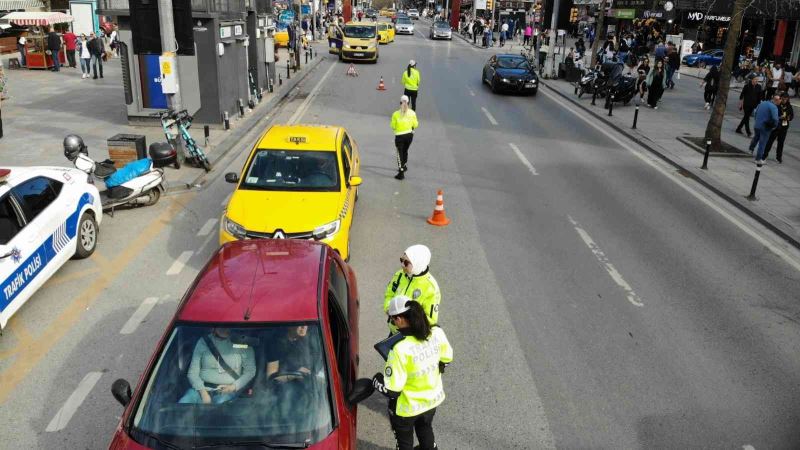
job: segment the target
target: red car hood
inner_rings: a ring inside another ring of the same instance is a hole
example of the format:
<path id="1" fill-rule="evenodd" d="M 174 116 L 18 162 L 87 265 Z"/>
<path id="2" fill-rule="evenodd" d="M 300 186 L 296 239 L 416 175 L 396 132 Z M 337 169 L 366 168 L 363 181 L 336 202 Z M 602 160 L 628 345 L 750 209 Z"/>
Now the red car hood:
<path id="1" fill-rule="evenodd" d="M 109 450 L 147 450 L 150 448 L 141 445 L 132 439 L 119 426 L 109 446 Z M 323 440 L 307 448 L 315 450 L 339 450 L 338 433 L 338 429 L 336 429 Z"/>

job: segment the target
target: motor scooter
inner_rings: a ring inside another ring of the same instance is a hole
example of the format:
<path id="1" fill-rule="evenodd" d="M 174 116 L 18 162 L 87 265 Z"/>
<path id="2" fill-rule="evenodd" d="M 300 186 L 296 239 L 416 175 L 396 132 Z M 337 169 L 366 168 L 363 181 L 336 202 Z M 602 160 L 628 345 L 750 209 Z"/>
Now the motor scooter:
<path id="1" fill-rule="evenodd" d="M 152 160 L 147 159 L 149 164 L 144 172 L 118 185 L 100 191 L 101 204 L 104 211 L 110 210 L 113 217 L 114 208 L 120 206 L 150 206 L 156 204 L 165 190 L 163 183 L 164 179 L 163 170 L 159 168 L 154 168 Z M 118 171 L 111 160 L 99 162 L 94 161 L 88 154 L 88 148 L 84 146 L 79 152 L 69 152 L 65 150 L 65 155 L 74 165 L 78 169 L 88 174 L 90 178 L 95 177 L 105 182 L 112 175 Z M 132 164 L 142 164 L 140 160 L 129 163 L 126 167 Z"/>

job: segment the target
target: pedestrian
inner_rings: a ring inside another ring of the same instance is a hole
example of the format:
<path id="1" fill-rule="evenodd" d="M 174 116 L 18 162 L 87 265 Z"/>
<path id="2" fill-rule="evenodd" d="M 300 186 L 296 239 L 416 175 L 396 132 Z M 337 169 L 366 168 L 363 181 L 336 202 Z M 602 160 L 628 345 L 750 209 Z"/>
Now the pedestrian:
<path id="1" fill-rule="evenodd" d="M 575 45 L 575 49 L 577 53 L 577 57 L 578 59 L 582 59 L 583 58 L 585 54 L 586 48 L 583 38 L 578 38 Z"/>
<path id="2" fill-rule="evenodd" d="M 766 90 L 766 98 L 768 99 L 773 97 L 779 89 L 780 84 L 783 83 L 784 76 L 784 72 L 782 66 L 780 62 L 776 62 L 768 72 L 767 71 L 769 85 Z"/>
<path id="3" fill-rule="evenodd" d="M 77 68 L 75 53 L 76 49 L 77 36 L 69 29 L 63 36 L 65 50 L 68 63 L 70 68 Z"/>
<path id="4" fill-rule="evenodd" d="M 736 133 L 741 134 L 743 125 L 746 128 L 747 137 L 751 137 L 751 132 L 749 122 L 751 116 L 757 106 L 763 95 L 761 86 L 759 83 L 758 77 L 754 74 L 750 74 L 748 81 L 743 88 L 739 98 L 739 110 L 743 111 L 744 115 L 736 129 Z"/>
<path id="5" fill-rule="evenodd" d="M 98 66 L 99 68 L 99 77 L 103 79 L 103 60 L 106 54 L 104 44 L 101 37 L 96 36 L 93 31 L 90 35 L 90 39 L 88 45 L 91 57 L 91 63 L 93 75 L 93 79 L 98 79 Z"/>
<path id="6" fill-rule="evenodd" d="M 512 45 L 513 45 L 513 41 L 516 29 L 515 28 L 515 24 L 512 18 L 509 18 L 507 24 L 506 36 L 506 40 L 508 40 L 512 41 Z"/>
<path id="7" fill-rule="evenodd" d="M 89 42 L 85 34 L 82 34 L 80 39 L 77 44 L 77 50 L 79 55 L 80 63 L 82 74 L 82 79 L 90 78 L 91 68 L 90 64 L 91 60 L 91 55 L 89 46 Z"/>
<path id="8" fill-rule="evenodd" d="M 27 67 L 26 52 L 26 48 L 27 40 L 25 35 L 22 33 L 17 41 L 17 48 L 20 54 L 20 63 L 22 67 Z"/>
<path id="9" fill-rule="evenodd" d="M 488 27 L 487 25 L 488 33 L 488 44 L 491 48 L 492 47 L 494 46 L 493 35 L 494 22 L 491 18 L 488 22 Z"/>
<path id="10" fill-rule="evenodd" d="M 761 101 L 755 111 L 755 119 L 754 134 L 749 146 L 749 150 L 754 156 L 756 162 L 762 161 L 763 163 L 766 145 L 769 139 L 772 130 L 776 128 L 779 123 L 779 114 L 777 105 L 782 101 L 778 95 L 774 95 L 770 100 Z M 756 151 L 756 145 L 758 145 L 758 150 Z"/>
<path id="11" fill-rule="evenodd" d="M 647 91 L 647 85 L 646 81 L 647 77 L 647 71 L 639 69 L 638 72 L 638 77 L 636 83 L 637 92 L 639 93 L 639 102 L 641 102 L 644 96 Z"/>
<path id="12" fill-rule="evenodd" d="M 670 89 L 674 89 L 675 84 L 674 79 L 675 73 L 679 70 L 680 64 L 680 60 L 678 52 L 675 46 L 670 42 L 668 47 L 667 54 L 667 84 Z M 717 82 L 718 80 L 718 74 L 717 76 Z"/>
<path id="13" fill-rule="evenodd" d="M 432 423 L 437 408 L 445 399 L 442 380 L 442 375 L 453 358 L 453 350 L 442 328 L 430 326 L 420 305 L 404 296 L 397 296 L 391 300 L 388 312 L 390 320 L 399 328 L 403 337 L 390 350 L 382 373 L 376 373 L 373 377 L 373 387 L 389 399 L 388 406 L 390 423 L 396 439 L 396 449 L 401 450 L 414 450 L 414 434 L 416 434 L 420 449 L 430 450 L 437 449 Z"/>
<path id="14" fill-rule="evenodd" d="M 630 50 L 628 45 L 626 41 L 624 39 L 620 41 L 617 54 L 618 61 L 622 62 L 620 63 L 625 63 Z"/>
<path id="15" fill-rule="evenodd" d="M 410 100 L 410 105 L 412 110 L 417 111 L 416 102 L 421 79 L 420 73 L 416 67 L 416 62 L 412 58 L 409 63 L 401 78 L 402 83 L 404 87 L 404 93 Z"/>
<path id="16" fill-rule="evenodd" d="M 509 27 L 508 23 L 503 22 L 501 25 L 499 39 L 500 47 L 504 47 L 508 32 L 509 32 Z"/>
<path id="17" fill-rule="evenodd" d="M 711 66 L 710 70 L 707 73 L 700 85 L 701 87 L 705 86 L 704 92 L 705 109 L 710 109 L 714 102 L 719 88 L 720 72 L 717 66 Z"/>
<path id="18" fill-rule="evenodd" d="M 780 95 L 780 104 L 778 105 L 779 113 L 779 124 L 771 133 L 764 152 L 763 159 L 767 159 L 773 143 L 777 140 L 776 158 L 777 162 L 782 164 L 782 158 L 784 145 L 790 122 L 794 119 L 793 110 L 788 93 L 782 92 Z"/>
<path id="19" fill-rule="evenodd" d="M 654 109 L 658 108 L 658 103 L 662 96 L 666 85 L 666 77 L 663 60 L 656 60 L 655 65 L 650 70 L 647 76 L 646 81 L 648 93 L 647 104 Z"/>
<path id="20" fill-rule="evenodd" d="M 658 59 L 664 59 L 666 56 L 666 46 L 665 46 L 663 41 L 659 40 L 657 45 L 655 49 L 655 58 Z"/>
<path id="21" fill-rule="evenodd" d="M 53 62 L 53 69 L 50 69 L 54 72 L 60 71 L 60 59 L 59 55 L 62 43 L 61 38 L 55 30 L 51 28 L 47 35 L 47 52 L 49 52 Z"/>
<path id="22" fill-rule="evenodd" d="M 110 47 L 113 57 L 117 57 L 119 53 L 118 32 L 116 24 L 112 24 L 112 31 L 110 35 Z"/>
<path id="23" fill-rule="evenodd" d="M 391 118 L 391 127 L 395 136 L 395 144 L 397 152 L 398 172 L 394 178 L 400 180 L 404 180 L 404 174 L 407 170 L 408 152 L 413 139 L 414 130 L 418 127 L 418 121 L 415 111 L 409 107 L 409 96 L 403 95 L 400 102 L 400 109 L 394 112 Z"/>
<path id="24" fill-rule="evenodd" d="M 487 48 L 491 46 L 491 31 L 489 26 L 488 25 L 483 28 L 484 32 L 483 43 L 483 48 Z"/>
<path id="25" fill-rule="evenodd" d="M 431 251 L 426 245 L 416 244 L 407 248 L 401 258 L 401 269 L 395 272 L 386 287 L 383 306 L 384 312 L 388 312 L 390 300 L 398 295 L 404 295 L 417 302 L 422 306 L 429 323 L 432 327 L 438 323 L 439 306 L 441 301 L 441 295 L 438 283 L 430 272 Z M 397 328 L 389 321 L 390 334 L 397 333 Z"/>
<path id="26" fill-rule="evenodd" d="M 523 45 L 529 45 L 532 37 L 533 31 L 532 27 L 530 23 L 528 23 L 525 28 L 524 33 Z M 578 45 L 576 42 L 576 49 L 578 49 Z M 577 40 L 582 43 L 582 39 Z"/>

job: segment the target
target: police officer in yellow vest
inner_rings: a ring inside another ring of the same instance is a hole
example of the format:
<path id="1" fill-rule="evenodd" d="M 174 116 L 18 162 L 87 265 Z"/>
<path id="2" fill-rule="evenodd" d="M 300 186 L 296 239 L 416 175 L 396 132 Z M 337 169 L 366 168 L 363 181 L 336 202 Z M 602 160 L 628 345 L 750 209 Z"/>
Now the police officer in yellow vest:
<path id="1" fill-rule="evenodd" d="M 414 430 L 421 450 L 437 449 L 432 424 L 436 409 L 444 400 L 445 396 L 442 383 L 442 373 L 453 358 L 453 350 L 443 330 L 439 326 L 431 327 L 420 304 L 402 295 L 391 299 L 388 312 L 393 323 L 398 327 L 404 338 L 396 343 L 389 352 L 383 373 L 377 373 L 373 378 L 373 385 L 377 391 L 389 398 L 389 411 L 390 421 L 397 443 L 396 448 L 400 450 L 414 450 Z"/>
<path id="2" fill-rule="evenodd" d="M 416 101 L 420 83 L 420 73 L 416 68 L 416 62 L 412 59 L 403 74 L 401 80 L 404 86 L 404 95 L 408 96 L 410 100 L 410 107 L 416 112 L 417 110 Z"/>
<path id="3" fill-rule="evenodd" d="M 395 178 L 399 180 L 404 179 L 404 174 L 407 170 L 408 153 L 413 137 L 414 130 L 418 127 L 418 122 L 416 114 L 408 105 L 409 99 L 406 95 L 402 95 L 400 103 L 400 109 L 393 113 L 390 124 L 395 136 L 395 145 L 397 150 L 398 172 Z"/>
<path id="4" fill-rule="evenodd" d="M 395 273 L 386 288 L 384 299 L 384 312 L 388 314 L 391 300 L 398 295 L 407 296 L 421 305 L 430 325 L 436 325 L 438 321 L 439 307 L 441 300 L 441 295 L 438 283 L 429 270 L 431 255 L 430 249 L 426 245 L 417 244 L 407 248 L 400 259 L 402 268 Z M 395 334 L 399 330 L 389 321 L 390 334 Z"/>

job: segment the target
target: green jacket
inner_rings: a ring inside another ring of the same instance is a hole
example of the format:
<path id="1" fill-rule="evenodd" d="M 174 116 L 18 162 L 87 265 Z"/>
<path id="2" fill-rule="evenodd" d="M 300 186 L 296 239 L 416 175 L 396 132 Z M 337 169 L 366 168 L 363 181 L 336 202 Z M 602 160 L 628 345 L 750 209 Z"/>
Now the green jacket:
<path id="1" fill-rule="evenodd" d="M 408 73 L 408 69 L 403 71 L 402 80 L 401 80 L 405 89 L 416 91 L 419 89 L 420 81 L 420 74 L 417 69 L 412 67 L 410 70 L 411 74 L 409 77 Z"/>
<path id="2" fill-rule="evenodd" d="M 439 305 L 441 301 L 441 294 L 437 281 L 427 270 L 420 275 L 412 276 L 406 275 L 402 269 L 395 273 L 386 288 L 384 302 L 384 313 L 388 312 L 389 303 L 391 299 L 398 295 L 404 295 L 418 302 L 422 306 L 430 325 L 436 325 L 438 321 Z M 393 334 L 397 332 L 397 328 L 389 321 L 390 332 Z"/>

